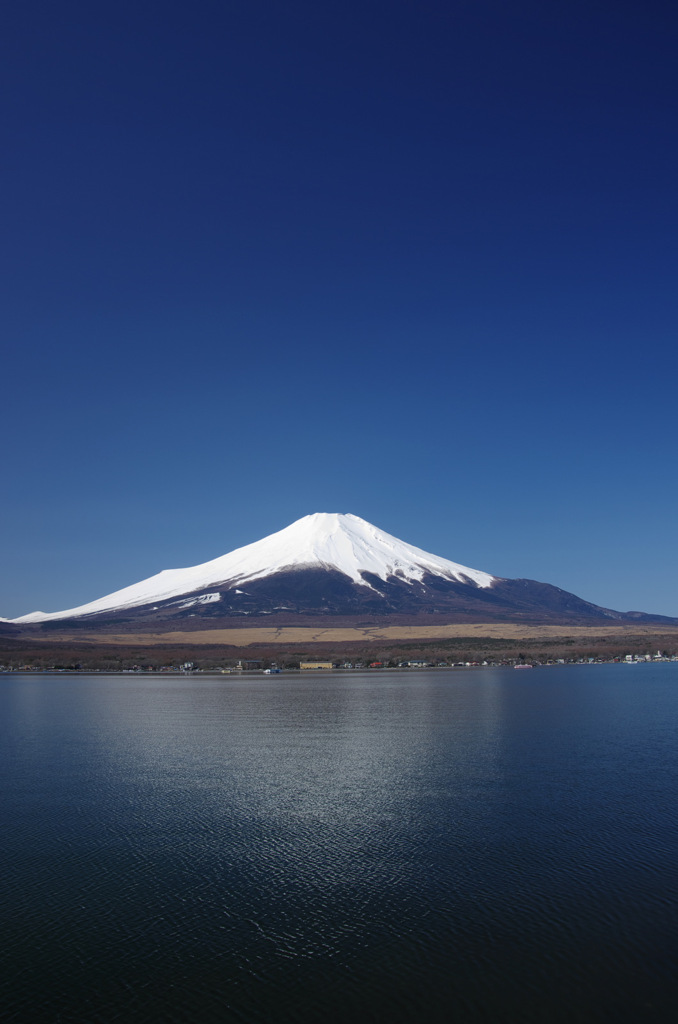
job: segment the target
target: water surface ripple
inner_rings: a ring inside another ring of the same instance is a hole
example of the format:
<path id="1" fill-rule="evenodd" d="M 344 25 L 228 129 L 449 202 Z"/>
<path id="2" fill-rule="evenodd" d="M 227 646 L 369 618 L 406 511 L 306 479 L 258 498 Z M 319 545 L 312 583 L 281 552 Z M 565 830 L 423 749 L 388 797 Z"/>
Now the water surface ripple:
<path id="1" fill-rule="evenodd" d="M 670 1021 L 678 1014 L 677 920 L 678 664 L 549 667 L 521 673 L 498 669 L 266 677 L 0 676 L 3 868 L 3 1021 L 37 1024 L 127 1024 L 351 1020 L 382 1022 L 543 1022 Z"/>

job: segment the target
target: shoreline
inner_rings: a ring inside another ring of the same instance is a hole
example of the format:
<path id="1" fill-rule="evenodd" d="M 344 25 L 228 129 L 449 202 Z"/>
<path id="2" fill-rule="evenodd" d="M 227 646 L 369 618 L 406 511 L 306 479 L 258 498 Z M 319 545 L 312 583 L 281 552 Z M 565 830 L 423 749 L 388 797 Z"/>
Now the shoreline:
<path id="1" fill-rule="evenodd" d="M 485 669 L 546 668 L 559 668 L 617 664 L 638 665 L 678 664 L 678 654 L 671 657 L 638 657 L 629 662 L 622 659 L 573 659 L 568 661 L 484 663 L 456 664 L 431 664 L 414 666 L 400 665 L 362 666 L 346 667 L 338 664 L 330 669 L 303 670 L 292 666 L 274 671 L 262 668 L 214 668 L 204 669 L 196 667 L 191 669 L 139 667 L 117 669 L 87 668 L 39 668 L 30 666 L 8 668 L 0 665 L 0 675 L 41 675 L 45 676 L 82 675 L 112 676 L 125 675 L 161 677 L 174 679 L 199 677 L 219 679 L 225 678 L 266 677 L 274 681 L 278 676 L 312 678 L 388 673 L 403 675 L 409 673 L 445 671 L 465 672 Z"/>
<path id="2" fill-rule="evenodd" d="M 392 669 L 409 662 L 419 662 L 418 667 L 467 667 L 506 666 L 527 662 L 534 664 L 609 663 L 623 661 L 627 655 L 643 660 L 678 658 L 678 628 L 642 627 L 565 627 L 474 624 L 475 634 L 466 626 L 433 627 L 429 626 L 357 629 L 347 638 L 347 630 L 305 629 L 302 637 L 299 630 L 249 630 L 249 636 L 240 637 L 232 630 L 227 631 L 227 642 L 221 641 L 222 631 L 208 631 L 196 641 L 196 633 L 86 636 L 82 635 L 0 638 L 0 671 L 100 671 L 118 672 L 131 670 L 177 672 L 186 664 L 205 672 L 225 670 L 236 671 L 239 661 L 244 668 L 297 670 L 300 662 L 329 662 L 338 666 L 379 664 Z"/>

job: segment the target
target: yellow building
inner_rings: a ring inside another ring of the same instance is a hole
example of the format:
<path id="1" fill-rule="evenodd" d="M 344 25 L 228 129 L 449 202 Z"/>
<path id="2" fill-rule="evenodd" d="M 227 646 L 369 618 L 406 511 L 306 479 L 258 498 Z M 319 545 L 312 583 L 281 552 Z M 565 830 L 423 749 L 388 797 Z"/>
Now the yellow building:
<path id="1" fill-rule="evenodd" d="M 331 662 L 302 662 L 300 664 L 300 670 L 330 670 L 334 667 Z"/>

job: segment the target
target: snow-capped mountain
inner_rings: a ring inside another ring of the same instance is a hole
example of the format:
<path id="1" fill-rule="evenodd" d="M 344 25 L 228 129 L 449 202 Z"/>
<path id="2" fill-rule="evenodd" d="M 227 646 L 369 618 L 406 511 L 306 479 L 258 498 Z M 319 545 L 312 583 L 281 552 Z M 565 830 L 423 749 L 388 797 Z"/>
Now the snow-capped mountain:
<path id="1" fill-rule="evenodd" d="M 192 618 L 215 624 L 218 619 L 271 616 L 289 620 L 298 616 L 445 616 L 446 621 L 589 621 L 596 618 L 622 619 L 628 616 L 591 604 L 555 587 L 528 580 L 505 580 L 432 554 L 402 541 L 354 515 L 318 513 L 306 516 L 278 532 L 198 566 L 168 570 L 79 607 L 51 613 L 35 612 L 9 621 L 14 625 L 44 624 L 59 620 L 112 626 Z M 630 617 L 656 620 L 660 617 L 628 613 Z"/>
<path id="2" fill-rule="evenodd" d="M 255 580 L 301 569 L 317 568 L 340 573 L 357 585 L 370 590 L 375 589 L 364 575 L 377 577 L 385 583 L 391 576 L 410 583 L 419 582 L 428 574 L 460 582 L 470 582 L 480 587 L 489 587 L 495 578 L 486 573 L 463 566 L 406 544 L 355 515 L 316 513 L 302 518 L 281 531 L 198 566 L 163 571 L 152 577 L 81 606 L 54 613 L 34 612 L 9 621 L 28 623 L 91 615 L 163 602 L 209 588 L 219 588 L 218 592 L 197 596 L 194 602 L 204 604 L 219 600 L 221 589 L 234 591 Z"/>

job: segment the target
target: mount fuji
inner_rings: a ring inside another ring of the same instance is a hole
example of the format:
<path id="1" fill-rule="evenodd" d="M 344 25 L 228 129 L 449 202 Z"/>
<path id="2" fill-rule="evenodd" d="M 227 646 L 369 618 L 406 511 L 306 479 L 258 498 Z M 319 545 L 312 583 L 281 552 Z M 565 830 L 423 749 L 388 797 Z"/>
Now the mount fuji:
<path id="1" fill-rule="evenodd" d="M 621 613 L 594 605 L 551 585 L 523 579 L 503 579 L 435 555 L 404 542 L 352 514 L 317 513 L 303 517 L 281 531 L 198 566 L 163 571 L 147 579 L 83 605 L 58 612 L 35 612 L 8 621 L 15 626 L 62 623 L 120 629 L 137 629 L 145 623 L 156 628 L 163 622 L 189 629 L 232 625 L 261 617 L 287 623 L 330 616 L 346 619 L 442 620 L 456 622 L 594 623 L 606 620 L 678 623 L 675 619 L 636 612 Z"/>

